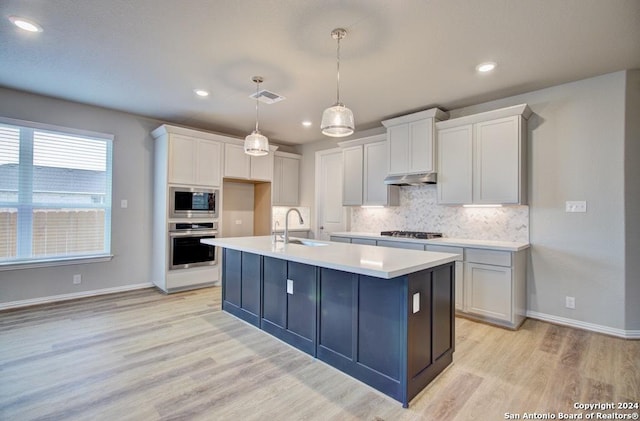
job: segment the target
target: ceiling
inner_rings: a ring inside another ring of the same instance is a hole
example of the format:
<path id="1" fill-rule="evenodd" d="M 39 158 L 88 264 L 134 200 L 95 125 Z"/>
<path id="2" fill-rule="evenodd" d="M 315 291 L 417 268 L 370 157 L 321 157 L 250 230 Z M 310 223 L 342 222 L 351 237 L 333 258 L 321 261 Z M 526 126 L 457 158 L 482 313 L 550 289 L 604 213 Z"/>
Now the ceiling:
<path id="1" fill-rule="evenodd" d="M 3 0 L 0 4 L 0 86 L 126 111 L 181 125 L 243 136 L 251 132 L 255 123 L 255 102 L 248 96 L 256 91 L 251 76 L 264 76 L 262 87 L 287 98 L 280 103 L 260 105 L 260 129 L 274 143 L 301 144 L 322 139 L 319 128 L 322 111 L 336 101 L 336 41 L 329 36 L 332 29 L 343 26 L 349 32 L 341 44 L 341 100 L 354 112 L 357 131 L 378 127 L 383 119 L 437 106 L 448 110 L 624 69 L 640 68 L 640 0 L 164 0 Z M 7 20 L 11 14 L 31 19 L 43 26 L 43 33 L 22 32 Z M 478 75 L 474 67 L 482 61 L 497 61 L 498 67 L 490 74 Z M 197 88 L 211 91 L 208 98 L 197 97 L 192 91 Z M 309 129 L 300 124 L 306 118 L 314 123 Z"/>

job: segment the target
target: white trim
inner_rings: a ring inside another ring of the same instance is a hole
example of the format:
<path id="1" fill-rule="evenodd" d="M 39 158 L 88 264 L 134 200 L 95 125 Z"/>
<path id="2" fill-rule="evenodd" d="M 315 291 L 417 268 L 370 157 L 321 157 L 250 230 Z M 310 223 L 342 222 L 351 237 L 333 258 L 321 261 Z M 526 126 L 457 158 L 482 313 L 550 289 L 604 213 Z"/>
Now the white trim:
<path id="1" fill-rule="evenodd" d="M 4 303 L 0 303 L 0 311 L 10 309 L 57 302 L 87 297 L 123 292 L 134 290 L 154 287 L 154 283 L 142 283 L 110 288 L 109 288 L 65 294 L 37 298 Z"/>
<path id="2" fill-rule="evenodd" d="M 3 117 L 0 117 L 0 124 L 15 126 L 24 127 L 52 132 L 57 132 L 68 135 L 82 136 L 95 139 L 112 141 L 116 140 L 113 134 L 73 128 L 46 123 L 32 122 L 34 121 L 16 119 Z"/>
<path id="3" fill-rule="evenodd" d="M 531 318 L 566 326 L 601 333 L 626 339 L 640 339 L 640 330 L 627 330 L 609 327 L 581 321 L 557 316 L 531 311 L 527 311 L 526 315 Z"/>
<path id="4" fill-rule="evenodd" d="M 21 262 L 16 262 L 0 263 L 0 272 L 3 271 L 27 269 L 58 266 L 82 264 L 103 262 L 112 260 L 114 256 L 109 254 L 98 255 L 79 257 L 63 257 L 51 259 L 35 260 L 37 259 L 28 260 Z"/>

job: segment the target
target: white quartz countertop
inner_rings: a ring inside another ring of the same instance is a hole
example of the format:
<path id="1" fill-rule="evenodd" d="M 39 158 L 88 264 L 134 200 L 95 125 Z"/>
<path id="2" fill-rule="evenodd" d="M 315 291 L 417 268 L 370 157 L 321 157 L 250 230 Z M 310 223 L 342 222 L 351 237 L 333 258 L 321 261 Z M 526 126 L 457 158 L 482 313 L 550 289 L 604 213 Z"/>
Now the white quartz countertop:
<path id="1" fill-rule="evenodd" d="M 530 247 L 530 243 L 520 242 L 481 240 L 450 238 L 445 237 L 430 240 L 387 236 L 383 236 L 378 233 L 358 232 L 332 232 L 331 236 L 341 237 L 358 238 L 415 243 L 473 248 L 509 251 L 518 251 L 526 249 Z"/>
<path id="2" fill-rule="evenodd" d="M 458 258 L 457 254 L 400 249 L 314 240 L 310 241 L 317 243 L 326 243 L 326 246 L 309 246 L 297 244 L 286 244 L 279 242 L 273 244 L 270 235 L 259 237 L 241 237 L 206 239 L 201 240 L 202 243 L 306 264 L 387 279 L 442 265 L 454 261 Z"/>

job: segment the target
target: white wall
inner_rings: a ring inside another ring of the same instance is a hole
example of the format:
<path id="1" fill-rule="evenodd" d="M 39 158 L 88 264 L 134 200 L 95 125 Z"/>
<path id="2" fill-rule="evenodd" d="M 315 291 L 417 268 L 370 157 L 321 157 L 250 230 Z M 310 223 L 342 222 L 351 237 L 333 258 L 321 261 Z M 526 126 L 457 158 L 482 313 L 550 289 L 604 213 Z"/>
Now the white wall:
<path id="1" fill-rule="evenodd" d="M 254 184 L 233 182 L 225 180 L 223 183 L 222 208 L 222 237 L 231 237 L 252 236 L 254 231 Z"/>
<path id="2" fill-rule="evenodd" d="M 640 69 L 627 72 L 626 95 L 626 114 L 624 162 L 625 174 L 625 222 L 626 244 L 626 287 L 625 291 L 626 307 L 626 329 L 640 331 L 640 189 Z"/>
<path id="3" fill-rule="evenodd" d="M 150 278 L 152 178 L 153 162 L 153 140 L 149 132 L 162 123 L 158 121 L 101 108 L 0 88 L 0 114 L 4 117 L 33 121 L 61 126 L 114 134 L 113 159 L 113 185 L 112 250 L 114 257 L 110 262 L 7 271 L 0 271 L 0 304 L 10 302 L 110 288 L 116 288 L 149 283 Z M 82 274 L 82 282 L 79 286 L 72 283 L 72 274 Z M 119 206 L 121 199 L 128 199 L 128 208 L 122 210 Z"/>

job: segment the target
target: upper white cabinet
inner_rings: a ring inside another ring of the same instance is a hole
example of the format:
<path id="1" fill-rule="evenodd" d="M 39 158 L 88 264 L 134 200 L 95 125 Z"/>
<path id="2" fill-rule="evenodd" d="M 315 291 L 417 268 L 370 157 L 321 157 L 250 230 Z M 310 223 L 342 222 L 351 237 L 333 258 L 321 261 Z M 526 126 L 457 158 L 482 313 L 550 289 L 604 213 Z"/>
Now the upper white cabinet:
<path id="1" fill-rule="evenodd" d="M 454 119 L 437 123 L 438 163 L 438 203 L 443 204 L 526 204 L 526 122 L 531 114 L 531 109 L 525 104 Z"/>
<path id="2" fill-rule="evenodd" d="M 270 145 L 270 153 L 264 156 L 257 157 L 248 155 L 244 152 L 244 146 L 240 143 L 225 143 L 224 173 L 224 177 L 239 179 L 262 181 L 272 181 L 273 177 L 274 159 L 274 151 L 278 148 Z"/>
<path id="3" fill-rule="evenodd" d="M 163 169 L 166 173 L 166 183 L 173 184 L 192 185 L 216 187 L 221 185 L 221 171 L 222 143 L 212 139 L 206 138 L 210 134 L 197 132 L 189 130 L 189 134 L 181 133 L 188 129 L 183 129 L 178 133 L 174 132 L 172 127 L 164 125 L 152 132 L 156 138 L 156 163 L 158 170 Z"/>
<path id="4" fill-rule="evenodd" d="M 221 178 L 220 176 L 221 144 L 215 141 L 201 139 L 179 135 L 170 135 L 169 140 L 169 183 L 178 184 L 198 185 L 209 186 L 219 186 Z"/>
<path id="5" fill-rule="evenodd" d="M 274 161 L 274 167 L 272 195 L 272 204 L 275 206 L 299 206 L 299 194 L 300 164 L 301 156 L 296 154 L 281 152 L 275 152 Z"/>
<path id="6" fill-rule="evenodd" d="M 382 121 L 383 125 L 387 128 L 388 166 L 387 175 L 398 175 L 436 172 L 436 164 L 435 122 L 448 118 L 448 113 L 436 108 Z"/>
<path id="7" fill-rule="evenodd" d="M 383 134 L 339 143 L 343 150 L 343 206 L 399 206 L 399 187 L 386 185 L 384 179 L 387 173 L 388 155 L 386 136 Z"/>

